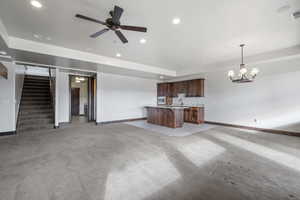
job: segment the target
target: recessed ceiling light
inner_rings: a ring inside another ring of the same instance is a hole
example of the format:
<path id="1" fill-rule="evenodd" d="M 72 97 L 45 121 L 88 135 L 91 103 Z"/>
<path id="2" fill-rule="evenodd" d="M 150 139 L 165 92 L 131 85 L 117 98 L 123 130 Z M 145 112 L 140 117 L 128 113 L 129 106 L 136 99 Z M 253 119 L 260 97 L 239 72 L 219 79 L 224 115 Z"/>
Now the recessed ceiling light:
<path id="1" fill-rule="evenodd" d="M 176 25 L 179 24 L 180 24 L 181 21 L 180 18 L 177 17 L 173 19 L 172 22 L 172 23 Z"/>
<path id="2" fill-rule="evenodd" d="M 121 55 L 122 54 L 118 53 L 117 52 L 116 57 L 121 57 Z"/>
<path id="3" fill-rule="evenodd" d="M 42 7 L 42 5 L 39 1 L 35 0 L 31 0 L 31 4 L 33 7 L 40 8 Z"/>
<path id="4" fill-rule="evenodd" d="M 144 44 L 148 41 L 146 39 L 142 38 L 141 40 L 140 38 L 140 43 L 143 44 Z"/>
<path id="5" fill-rule="evenodd" d="M 164 76 L 161 76 L 158 78 L 163 79 L 164 79 Z"/>
<path id="6" fill-rule="evenodd" d="M 42 38 L 41 37 L 40 35 L 36 34 L 33 35 L 33 36 L 38 39 Z"/>
<path id="7" fill-rule="evenodd" d="M 53 39 L 50 37 L 46 37 L 46 40 L 51 41 Z"/>
<path id="8" fill-rule="evenodd" d="M 3 51 L 0 51 L 0 54 L 3 55 L 7 55 L 7 52 Z"/>

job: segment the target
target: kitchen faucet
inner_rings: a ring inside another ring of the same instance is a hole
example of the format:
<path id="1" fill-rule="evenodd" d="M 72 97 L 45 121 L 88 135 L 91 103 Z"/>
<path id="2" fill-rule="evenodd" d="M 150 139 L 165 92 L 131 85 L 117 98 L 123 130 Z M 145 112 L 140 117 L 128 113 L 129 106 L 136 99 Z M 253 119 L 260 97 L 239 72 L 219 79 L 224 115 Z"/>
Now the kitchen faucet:
<path id="1" fill-rule="evenodd" d="M 178 102 L 179 101 L 181 106 L 185 105 L 184 104 L 183 99 L 182 98 L 179 98 Z"/>

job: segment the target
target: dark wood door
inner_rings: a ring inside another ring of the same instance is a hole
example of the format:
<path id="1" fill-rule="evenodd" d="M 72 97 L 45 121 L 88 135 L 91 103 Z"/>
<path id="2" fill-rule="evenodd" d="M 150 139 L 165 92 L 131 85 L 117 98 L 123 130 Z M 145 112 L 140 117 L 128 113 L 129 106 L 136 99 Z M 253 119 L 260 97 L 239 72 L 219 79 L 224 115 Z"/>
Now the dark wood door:
<path id="1" fill-rule="evenodd" d="M 80 103 L 80 88 L 71 88 L 71 114 L 74 115 L 79 115 Z"/>

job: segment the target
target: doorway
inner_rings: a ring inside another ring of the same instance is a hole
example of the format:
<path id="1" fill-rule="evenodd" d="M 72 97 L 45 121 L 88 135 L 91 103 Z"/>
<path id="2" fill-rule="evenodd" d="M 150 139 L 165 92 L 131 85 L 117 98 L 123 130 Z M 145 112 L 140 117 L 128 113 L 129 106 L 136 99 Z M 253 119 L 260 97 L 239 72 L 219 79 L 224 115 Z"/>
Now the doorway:
<path id="1" fill-rule="evenodd" d="M 95 89 L 96 81 L 94 77 L 81 76 L 77 75 L 70 75 L 70 121 L 73 123 L 84 123 L 88 122 L 95 121 L 95 94 L 96 90 Z"/>
<path id="2" fill-rule="evenodd" d="M 74 116 L 79 116 L 80 114 L 80 88 L 71 88 L 71 115 Z"/>

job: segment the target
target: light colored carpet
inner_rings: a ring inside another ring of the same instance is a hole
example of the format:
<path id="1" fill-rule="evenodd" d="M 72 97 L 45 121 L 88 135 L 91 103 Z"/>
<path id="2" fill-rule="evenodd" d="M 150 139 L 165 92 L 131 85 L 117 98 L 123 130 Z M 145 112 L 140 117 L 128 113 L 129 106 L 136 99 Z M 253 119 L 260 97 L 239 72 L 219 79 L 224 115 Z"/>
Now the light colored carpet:
<path id="1" fill-rule="evenodd" d="M 183 137 L 170 137 L 144 129 L 126 124 L 113 124 L 100 126 L 84 123 L 86 124 L 77 124 L 60 129 L 17 136 L 0 139 L 0 200 L 7 200 L 291 200 L 300 199 L 300 138 L 262 133 L 255 134 L 236 129 L 218 127 Z"/>
<path id="2" fill-rule="evenodd" d="M 124 124 L 126 124 L 134 126 L 145 129 L 151 131 L 148 133 L 155 132 L 156 132 L 166 136 L 170 136 L 181 137 L 188 136 L 197 133 L 203 132 L 213 128 L 217 126 L 206 124 L 200 124 L 200 125 L 189 123 L 184 123 L 183 127 L 181 128 L 170 128 L 153 124 L 147 123 L 147 121 L 145 120 L 140 120 L 138 121 L 127 122 Z"/>

